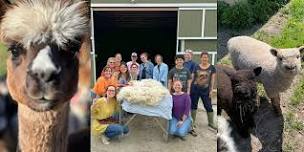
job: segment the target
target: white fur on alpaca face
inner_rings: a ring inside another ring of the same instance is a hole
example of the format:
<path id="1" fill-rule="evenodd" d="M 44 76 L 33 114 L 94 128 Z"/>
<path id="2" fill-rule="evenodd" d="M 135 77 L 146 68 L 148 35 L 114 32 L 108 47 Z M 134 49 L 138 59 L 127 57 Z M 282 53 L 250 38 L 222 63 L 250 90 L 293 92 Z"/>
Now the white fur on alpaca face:
<path id="1" fill-rule="evenodd" d="M 32 71 L 40 71 L 44 73 L 51 73 L 53 71 L 58 71 L 58 74 L 60 69 L 61 68 L 56 68 L 55 64 L 54 63 L 51 58 L 50 53 L 51 55 L 51 50 L 50 46 L 47 45 L 45 48 L 41 49 L 33 61 L 31 68 Z"/>
<path id="2" fill-rule="evenodd" d="M 270 50 L 272 54 L 273 55 L 277 57 L 278 65 L 280 67 L 279 70 L 284 73 L 297 74 L 301 71 L 301 52 L 303 52 L 304 50 L 304 48 L 300 47 L 302 48 L 298 48 L 280 49 L 272 49 Z"/>

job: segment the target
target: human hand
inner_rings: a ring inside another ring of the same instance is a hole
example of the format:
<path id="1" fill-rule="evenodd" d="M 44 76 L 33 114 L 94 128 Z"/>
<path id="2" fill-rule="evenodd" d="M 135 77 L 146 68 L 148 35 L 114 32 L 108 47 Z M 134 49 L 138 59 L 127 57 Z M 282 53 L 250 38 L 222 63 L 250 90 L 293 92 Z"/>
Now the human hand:
<path id="1" fill-rule="evenodd" d="M 213 91 L 211 90 L 209 93 L 209 98 L 213 97 L 212 96 Z"/>
<path id="2" fill-rule="evenodd" d="M 179 128 L 183 125 L 183 121 L 178 121 L 177 126 L 177 128 Z"/>

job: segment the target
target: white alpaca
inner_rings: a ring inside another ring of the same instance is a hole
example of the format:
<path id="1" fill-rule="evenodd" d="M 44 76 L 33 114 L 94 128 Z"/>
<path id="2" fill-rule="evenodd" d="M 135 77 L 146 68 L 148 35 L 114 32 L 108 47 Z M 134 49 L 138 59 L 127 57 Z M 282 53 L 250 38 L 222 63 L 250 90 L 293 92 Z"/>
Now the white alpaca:
<path id="1" fill-rule="evenodd" d="M 281 114 L 280 103 L 280 98 L 279 93 L 283 92 L 289 88 L 297 74 L 301 72 L 301 53 L 304 49 L 304 47 L 297 48 L 279 49 L 274 48 L 269 45 L 265 43 L 250 37 L 246 36 L 237 36 L 239 37 L 234 37 L 229 40 L 227 45 L 231 58 L 233 66 L 237 69 L 250 69 L 258 67 L 262 67 L 262 72 L 258 78 L 260 82 L 262 82 L 268 96 L 271 100 L 276 112 Z"/>

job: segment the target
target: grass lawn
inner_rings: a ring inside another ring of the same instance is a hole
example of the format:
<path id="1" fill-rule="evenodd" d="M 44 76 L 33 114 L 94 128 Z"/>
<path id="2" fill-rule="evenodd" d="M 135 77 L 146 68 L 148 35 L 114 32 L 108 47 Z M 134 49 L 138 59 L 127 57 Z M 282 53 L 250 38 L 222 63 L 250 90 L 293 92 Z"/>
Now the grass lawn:
<path id="1" fill-rule="evenodd" d="M 0 75 L 2 75 L 6 73 L 6 62 L 7 54 L 7 50 L 4 45 L 0 43 Z"/>
<path id="2" fill-rule="evenodd" d="M 258 32 L 253 35 L 256 38 L 266 42 L 277 48 L 285 48 L 298 47 L 304 44 L 304 22 L 303 18 L 304 10 L 304 0 L 292 0 L 286 7 L 281 10 L 284 13 L 288 15 L 288 20 L 280 35 L 275 37 L 270 36 L 266 33 L 262 32 Z M 284 124 L 284 140 L 283 151 L 294 151 L 298 148 L 296 139 L 293 137 L 300 132 L 304 134 L 304 124 L 303 120 L 299 119 L 299 114 L 301 110 L 301 107 L 304 107 L 304 77 L 302 74 L 300 82 L 295 86 L 294 92 L 287 104 L 288 107 L 286 112 L 284 114 L 285 123 Z"/>

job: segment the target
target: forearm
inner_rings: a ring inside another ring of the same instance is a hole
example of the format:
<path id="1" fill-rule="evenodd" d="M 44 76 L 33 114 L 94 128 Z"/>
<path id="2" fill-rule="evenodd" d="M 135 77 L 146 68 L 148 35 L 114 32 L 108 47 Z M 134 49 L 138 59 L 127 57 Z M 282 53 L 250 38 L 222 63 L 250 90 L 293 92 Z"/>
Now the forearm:
<path id="1" fill-rule="evenodd" d="M 185 114 L 184 114 L 181 119 L 181 121 L 185 121 L 186 120 L 188 116 Z"/>
<path id="2" fill-rule="evenodd" d="M 171 91 L 171 88 L 172 80 L 169 80 L 168 83 L 168 90 Z"/>
<path id="3" fill-rule="evenodd" d="M 212 91 L 214 87 L 215 79 L 216 74 L 213 74 L 211 78 L 210 89 L 210 91 Z"/>
<path id="4" fill-rule="evenodd" d="M 188 80 L 187 84 L 187 88 L 189 88 L 186 90 L 190 92 L 192 80 L 190 80 L 192 79 Z"/>

